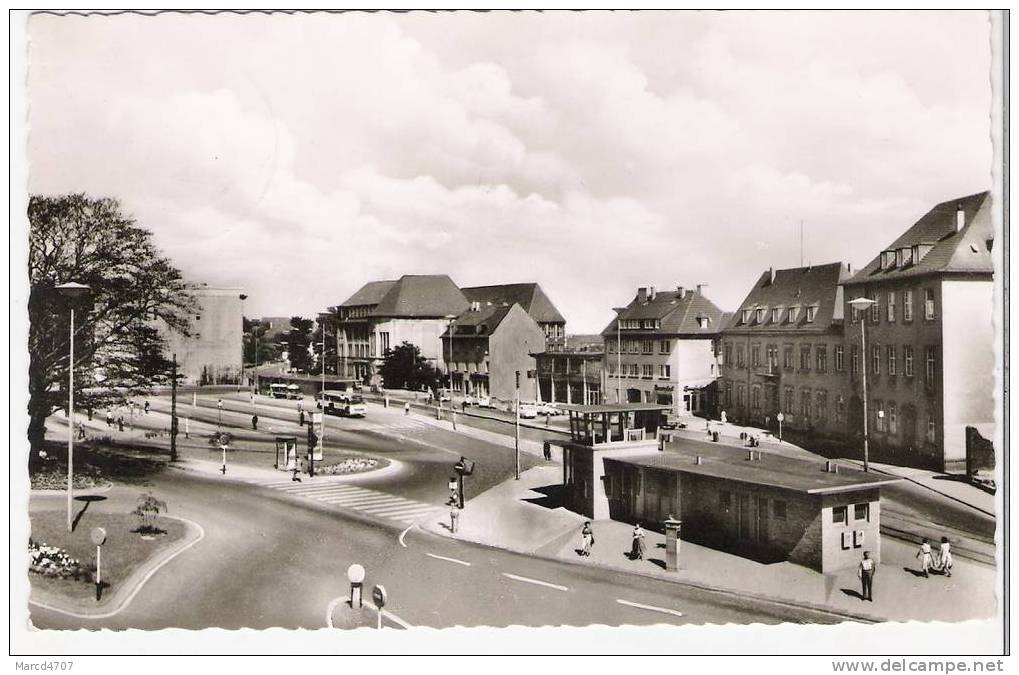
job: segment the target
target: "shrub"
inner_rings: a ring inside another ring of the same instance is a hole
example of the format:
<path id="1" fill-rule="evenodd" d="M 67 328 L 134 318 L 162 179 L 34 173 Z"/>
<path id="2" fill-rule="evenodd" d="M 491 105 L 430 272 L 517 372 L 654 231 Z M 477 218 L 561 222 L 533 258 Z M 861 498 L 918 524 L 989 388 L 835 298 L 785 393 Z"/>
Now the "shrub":
<path id="1" fill-rule="evenodd" d="M 28 547 L 30 558 L 29 568 L 30 572 L 44 576 L 89 581 L 93 579 L 93 573 L 77 559 L 73 558 L 63 549 L 43 543 L 39 544 L 30 539 Z"/>
<path id="2" fill-rule="evenodd" d="M 132 512 L 139 520 L 139 526 L 136 531 L 142 534 L 159 534 L 165 532 L 156 526 L 157 519 L 160 513 L 168 509 L 167 504 L 163 501 L 156 498 L 151 492 L 147 492 L 140 495 L 138 504 Z"/>

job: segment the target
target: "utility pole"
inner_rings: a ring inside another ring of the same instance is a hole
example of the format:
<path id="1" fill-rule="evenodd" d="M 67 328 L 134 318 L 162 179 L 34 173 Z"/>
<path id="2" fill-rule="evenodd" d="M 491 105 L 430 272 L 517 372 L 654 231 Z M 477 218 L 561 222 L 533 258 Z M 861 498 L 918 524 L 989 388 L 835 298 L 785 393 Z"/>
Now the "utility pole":
<path id="1" fill-rule="evenodd" d="M 515 373 L 515 432 L 514 436 L 515 446 L 515 479 L 520 480 L 520 417 L 519 413 L 520 397 L 520 372 L 518 369 Z"/>
<path id="2" fill-rule="evenodd" d="M 178 458 L 177 453 L 176 439 L 178 431 L 178 421 L 176 413 L 177 393 L 177 369 L 176 354 L 174 353 L 172 357 L 171 405 L 170 453 L 170 462 L 176 462 Z"/>

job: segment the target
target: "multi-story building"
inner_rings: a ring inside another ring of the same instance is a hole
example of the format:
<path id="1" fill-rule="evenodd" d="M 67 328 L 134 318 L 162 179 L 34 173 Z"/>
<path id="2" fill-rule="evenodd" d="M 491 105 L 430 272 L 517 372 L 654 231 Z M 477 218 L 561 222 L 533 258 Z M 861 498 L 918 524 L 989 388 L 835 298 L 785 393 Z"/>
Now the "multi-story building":
<path id="1" fill-rule="evenodd" d="M 846 375 L 847 363 L 843 335 L 843 293 L 841 284 L 851 276 L 850 267 L 842 262 L 780 270 L 765 270 L 722 331 L 722 377 L 719 384 L 722 408 L 730 420 L 761 427 L 778 428 L 777 414 L 783 413 L 783 430 L 808 432 L 812 435 L 843 435 L 847 421 Z"/>
<path id="2" fill-rule="evenodd" d="M 461 289 L 466 298 L 472 303 L 477 302 L 483 307 L 487 305 L 508 307 L 516 303 L 539 325 L 546 335 L 547 348 L 552 349 L 565 343 L 565 320 L 537 282 L 486 286 L 470 287 Z"/>
<path id="3" fill-rule="evenodd" d="M 450 322 L 470 307 L 470 303 L 447 275 L 404 275 L 398 280 L 373 281 L 365 285 L 339 306 L 329 309 L 336 316 L 337 352 L 342 376 L 357 378 L 366 383 L 379 384 L 377 371 L 386 350 L 405 342 L 416 345 L 424 356 L 440 369 L 445 369 L 441 337 Z"/>
<path id="4" fill-rule="evenodd" d="M 176 355 L 181 382 L 185 384 L 233 384 L 239 382 L 242 374 L 243 326 L 241 288 L 214 288 L 202 283 L 190 288 L 197 301 L 197 309 L 191 317 L 191 335 L 187 336 L 163 327 L 166 344 L 166 358 Z"/>
<path id="5" fill-rule="evenodd" d="M 614 402 L 667 404 L 676 415 L 706 414 L 713 404 L 711 393 L 718 375 L 717 344 L 724 318 L 722 310 L 704 296 L 699 285 L 696 290 L 682 287 L 669 291 L 656 291 L 654 287 L 641 287 L 634 298 L 602 332 L 606 344 L 605 363 L 605 397 Z"/>
<path id="6" fill-rule="evenodd" d="M 602 403 L 604 387 L 604 338 L 600 335 L 569 335 L 561 344 L 546 345 L 546 350 L 535 354 L 537 380 L 535 384 L 534 397 L 536 401 L 555 402 L 571 404 L 597 405 Z"/>
<path id="7" fill-rule="evenodd" d="M 504 402 L 514 401 L 517 386 L 516 373 L 520 373 L 520 390 L 522 398 L 534 389 L 535 362 L 531 352 L 545 344 L 545 333 L 536 322 L 519 304 L 503 305 L 483 304 L 475 300 L 467 310 L 454 319 L 443 334 L 444 355 L 450 387 L 453 391 L 465 395 L 485 396 Z"/>
<path id="8" fill-rule="evenodd" d="M 966 426 L 985 427 L 994 422 L 994 394 L 993 259 L 992 199 L 988 191 L 937 204 L 844 284 L 847 321 L 845 336 L 850 385 L 852 389 L 851 428 L 861 434 L 863 385 L 860 369 L 867 368 L 868 431 L 873 454 L 899 464 L 930 466 L 946 471 L 964 468 Z M 851 312 L 848 302 L 861 296 L 876 301 L 864 314 Z M 866 324 L 866 353 L 861 353 L 862 321 Z"/>
<path id="9" fill-rule="evenodd" d="M 285 338 L 286 334 L 291 330 L 291 317 L 263 317 L 255 321 L 265 330 L 260 337 L 268 343 L 277 343 Z"/>

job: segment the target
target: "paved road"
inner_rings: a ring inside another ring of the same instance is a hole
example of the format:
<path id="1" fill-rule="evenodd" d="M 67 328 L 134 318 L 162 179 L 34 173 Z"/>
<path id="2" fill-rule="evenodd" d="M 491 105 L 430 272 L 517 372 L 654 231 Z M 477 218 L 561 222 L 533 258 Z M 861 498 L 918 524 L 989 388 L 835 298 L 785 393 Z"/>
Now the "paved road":
<path id="1" fill-rule="evenodd" d="M 684 623 L 823 622 L 835 620 L 828 615 L 684 587 L 663 581 L 494 550 L 413 530 L 405 536 L 406 549 L 398 542 L 399 529 L 382 526 L 324 505 L 312 504 L 272 490 L 175 471 L 154 478 L 154 491 L 169 504 L 169 513 L 201 522 L 207 536 L 154 575 L 125 611 L 104 620 L 78 619 L 32 606 L 32 622 L 39 628 L 230 628 L 320 628 L 326 626 L 326 609 L 332 599 L 348 594 L 344 571 L 349 564 L 359 562 L 369 571 L 365 584 L 385 583 L 391 599 L 388 608 L 409 624 L 439 627 L 459 625 L 555 625 Z M 87 515 L 98 519 L 104 509 L 128 509 L 135 494 L 131 491 L 94 505 Z M 59 496 L 33 498 L 52 501 L 56 510 L 63 504 Z"/>

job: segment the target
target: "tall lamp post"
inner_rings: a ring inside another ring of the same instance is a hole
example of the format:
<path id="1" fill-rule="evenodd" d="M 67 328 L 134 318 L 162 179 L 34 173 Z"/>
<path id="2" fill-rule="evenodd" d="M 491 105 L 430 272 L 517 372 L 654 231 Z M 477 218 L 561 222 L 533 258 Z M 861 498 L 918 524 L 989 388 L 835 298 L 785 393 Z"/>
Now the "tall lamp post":
<path id="1" fill-rule="evenodd" d="M 241 302 L 242 316 L 242 356 L 241 379 L 243 379 L 244 375 L 244 342 L 243 338 L 244 332 L 244 302 L 248 296 L 242 293 L 238 296 Z M 238 387 L 238 392 L 240 389 L 240 381 Z M 254 332 L 252 329 L 252 333 Z"/>
<path id="2" fill-rule="evenodd" d="M 74 345 L 75 323 L 75 303 L 87 297 L 91 291 L 89 286 L 73 282 L 69 282 L 54 287 L 57 292 L 68 301 L 70 312 L 68 376 L 68 407 L 67 411 L 68 431 L 68 446 L 67 465 L 68 469 L 67 486 L 67 523 L 68 533 L 73 531 L 72 503 L 73 499 L 73 457 L 74 435 Z"/>
<path id="3" fill-rule="evenodd" d="M 869 456 L 867 374 L 868 358 L 866 346 L 866 332 L 867 312 L 878 303 L 870 298 L 860 297 L 848 302 L 860 315 L 861 331 L 861 347 L 862 357 L 861 361 L 862 377 L 863 421 L 863 468 L 865 472 L 869 471 Z"/>
<path id="4" fill-rule="evenodd" d="M 617 362 L 617 369 L 616 388 L 617 397 L 616 404 L 622 404 L 621 391 L 622 388 L 621 383 L 622 378 L 621 361 L 622 348 L 621 337 L 621 315 L 627 308 L 612 308 L 617 314 L 617 340 L 616 344 Z"/>

